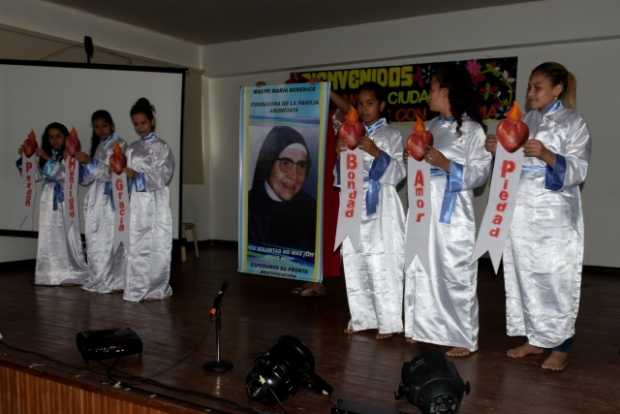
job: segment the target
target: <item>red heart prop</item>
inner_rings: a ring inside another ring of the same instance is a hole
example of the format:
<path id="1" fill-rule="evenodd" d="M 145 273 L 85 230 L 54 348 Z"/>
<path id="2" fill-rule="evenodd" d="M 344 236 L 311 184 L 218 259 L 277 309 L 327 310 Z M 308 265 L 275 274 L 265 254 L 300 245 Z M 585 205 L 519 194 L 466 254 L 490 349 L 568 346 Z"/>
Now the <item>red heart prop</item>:
<path id="1" fill-rule="evenodd" d="M 498 140 L 501 144 L 508 152 L 512 153 L 522 147 L 529 137 L 529 127 L 521 120 L 522 114 L 518 102 L 515 101 L 506 118 L 499 123 L 496 130 L 496 135 Z"/>
<path id="2" fill-rule="evenodd" d="M 118 143 L 113 146 L 113 154 L 110 156 L 109 161 L 110 166 L 115 174 L 120 175 L 123 171 L 126 165 L 126 158 L 123 153 L 121 147 Z"/>
<path id="3" fill-rule="evenodd" d="M 38 147 L 38 145 L 34 131 L 31 130 L 23 144 L 23 151 L 26 158 L 30 158 L 36 151 Z"/>
<path id="4" fill-rule="evenodd" d="M 344 142 L 349 149 L 355 149 L 359 144 L 362 137 L 365 136 L 365 130 L 362 124 L 359 120 L 357 111 L 352 107 L 347 114 L 345 120 L 338 133 L 338 138 Z"/>
<path id="5" fill-rule="evenodd" d="M 75 154 L 81 150 L 81 145 L 75 128 L 72 128 L 66 141 L 65 146 L 65 151 L 70 157 L 75 157 Z"/>
<path id="6" fill-rule="evenodd" d="M 422 161 L 428 151 L 428 147 L 433 145 L 433 136 L 425 127 L 424 123 L 420 117 L 416 115 L 416 121 L 413 132 L 409 136 L 407 140 L 407 145 L 406 145 L 409 155 L 418 161 Z"/>

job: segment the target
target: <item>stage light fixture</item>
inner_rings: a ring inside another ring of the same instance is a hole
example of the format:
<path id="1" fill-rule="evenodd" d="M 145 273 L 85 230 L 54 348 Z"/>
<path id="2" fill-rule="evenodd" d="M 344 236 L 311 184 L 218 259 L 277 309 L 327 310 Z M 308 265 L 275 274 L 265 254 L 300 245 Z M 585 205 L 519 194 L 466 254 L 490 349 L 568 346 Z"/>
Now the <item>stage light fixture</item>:
<path id="1" fill-rule="evenodd" d="M 267 352 L 257 357 L 255 365 L 248 374 L 246 380 L 247 392 L 250 399 L 267 404 L 273 404 L 284 401 L 296 392 L 301 386 L 325 395 L 330 395 L 333 389 L 329 384 L 315 373 L 315 360 L 310 350 L 298 339 L 289 335 L 285 335 L 280 337 L 277 343 Z"/>
<path id="2" fill-rule="evenodd" d="M 462 380 L 454 364 L 446 359 L 444 353 L 433 351 L 418 356 L 409 362 L 404 363 L 401 373 L 401 383 L 395 395 L 396 399 L 406 398 L 410 403 L 417 407 L 425 414 L 457 414 L 464 394 L 470 394 L 470 384 Z"/>

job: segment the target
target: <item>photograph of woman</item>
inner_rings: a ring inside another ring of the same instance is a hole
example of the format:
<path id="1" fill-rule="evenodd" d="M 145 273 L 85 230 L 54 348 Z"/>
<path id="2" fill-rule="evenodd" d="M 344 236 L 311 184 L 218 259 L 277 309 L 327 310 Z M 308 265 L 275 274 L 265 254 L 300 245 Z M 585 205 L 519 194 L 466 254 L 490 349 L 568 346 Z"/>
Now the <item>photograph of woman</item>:
<path id="1" fill-rule="evenodd" d="M 248 223 L 248 239 L 250 244 L 256 244 L 283 247 L 308 251 L 315 251 L 316 200 L 303 189 L 305 183 L 311 172 L 310 152 L 304 138 L 300 132 L 290 126 L 275 126 L 267 134 L 260 149 L 257 160 L 252 187 L 249 193 L 248 208 L 249 212 Z"/>

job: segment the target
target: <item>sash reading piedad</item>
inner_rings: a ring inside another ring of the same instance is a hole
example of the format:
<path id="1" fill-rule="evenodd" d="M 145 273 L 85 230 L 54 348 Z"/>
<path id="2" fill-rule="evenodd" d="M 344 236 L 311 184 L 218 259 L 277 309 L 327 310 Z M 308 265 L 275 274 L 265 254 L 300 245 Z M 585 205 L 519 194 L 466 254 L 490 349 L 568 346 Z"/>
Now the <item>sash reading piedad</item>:
<path id="1" fill-rule="evenodd" d="M 522 147 L 529 137 L 529 127 L 521 120 L 522 116 L 517 100 L 515 101 L 506 118 L 498 124 L 496 134 L 498 142 L 492 176 L 488 202 L 480 228 L 473 255 L 473 260 L 477 260 L 482 254 L 488 251 L 496 274 L 497 274 L 505 242 L 509 232 L 516 202 L 516 196 L 518 189 L 523 165 L 524 155 Z"/>
<path id="2" fill-rule="evenodd" d="M 509 232 L 516 201 L 516 194 L 518 190 L 523 162 L 523 150 L 521 149 L 513 153 L 506 151 L 502 145 L 497 145 L 495 162 L 493 170 L 488 203 L 484 215 L 474 250 L 473 259 L 477 260 L 483 254 L 488 251 L 496 274 L 497 274 L 507 236 Z"/>
<path id="3" fill-rule="evenodd" d="M 24 228 L 24 225 L 29 222 L 32 230 L 34 227 L 34 219 L 35 181 L 36 167 L 38 164 L 38 157 L 36 153 L 38 146 L 35 133 L 32 129 L 28 134 L 22 145 L 21 169 L 20 170 L 23 181 L 23 188 L 22 207 L 24 211 L 24 215 L 20 224 L 20 228 Z"/>

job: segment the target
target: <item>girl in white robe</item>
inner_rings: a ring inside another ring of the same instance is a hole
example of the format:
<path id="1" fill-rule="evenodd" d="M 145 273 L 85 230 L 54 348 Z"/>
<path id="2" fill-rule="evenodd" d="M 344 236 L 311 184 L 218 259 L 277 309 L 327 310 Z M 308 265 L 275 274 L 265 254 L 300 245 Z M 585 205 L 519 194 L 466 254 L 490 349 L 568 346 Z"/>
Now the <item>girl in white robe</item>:
<path id="1" fill-rule="evenodd" d="M 85 231 L 89 272 L 89 278 L 81 287 L 85 290 L 98 293 L 108 293 L 123 290 L 125 286 L 126 259 L 127 246 L 122 245 L 113 251 L 115 215 L 115 207 L 113 202 L 112 185 L 109 162 L 115 145 L 119 144 L 124 152 L 126 148 L 126 142 L 114 132 L 114 123 L 110 114 L 104 110 L 97 110 L 91 117 L 93 132 L 90 155 L 83 152 L 78 153 L 76 157 L 84 166 L 84 173 L 81 180 L 81 184 L 89 187 L 84 199 Z"/>
<path id="2" fill-rule="evenodd" d="M 355 247 L 347 237 L 342 244 L 343 262 L 348 301 L 351 318 L 346 333 L 375 329 L 379 330 L 376 338 L 381 339 L 403 331 L 402 316 L 404 245 L 404 212 L 396 187 L 404 178 L 406 173 L 403 160 L 403 143 L 401 134 L 397 129 L 388 125 L 386 119 L 379 117 L 385 106 L 382 88 L 375 83 L 370 82 L 360 86 L 357 109 L 366 129 L 367 136 L 362 139 L 359 147 L 364 151 L 363 164 L 364 189 L 362 198 L 361 229 L 361 239 L 359 248 Z M 341 151 L 346 147 L 339 140 L 336 147 Z M 335 179 L 339 179 L 338 171 Z"/>
<path id="3" fill-rule="evenodd" d="M 166 298 L 173 294 L 169 284 L 172 246 L 172 219 L 168 186 L 174 173 L 174 159 L 170 146 L 155 133 L 154 109 L 146 98 L 140 98 L 132 108 L 130 112 L 134 127 L 140 139 L 132 143 L 127 150 L 127 175 L 131 178 L 130 191 L 129 250 L 126 277 L 126 282 L 123 298 L 129 301 L 154 300 Z"/>
<path id="4" fill-rule="evenodd" d="M 545 349 L 552 349 L 541 368 L 556 371 L 562 371 L 567 365 L 574 334 L 580 299 L 584 241 L 584 228 L 580 186 L 586 179 L 591 149 L 591 140 L 587 125 L 579 113 L 569 107 L 574 94 L 569 72 L 559 63 L 547 62 L 536 67 L 530 75 L 527 98 L 530 110 L 523 119 L 529 128 L 530 138 L 524 146 L 525 159 L 516 200 L 516 205 L 507 242 L 503 254 L 503 261 L 506 297 L 507 335 L 512 336 L 524 336 L 528 339 L 524 344 L 508 351 L 509 358 L 520 358 L 533 354 L 542 354 Z M 497 144 L 496 137 L 488 137 L 487 148 L 494 153 Z"/>
<path id="5" fill-rule="evenodd" d="M 79 228 L 65 225 L 65 211 L 64 183 L 65 179 L 64 148 L 69 132 L 63 124 L 54 121 L 46 127 L 43 134 L 41 147 L 37 151 L 40 161 L 40 178 L 43 182 L 40 194 L 37 252 L 35 274 L 35 284 L 49 286 L 82 284 L 88 276 L 88 267 L 85 260 Z"/>
<path id="6" fill-rule="evenodd" d="M 477 262 L 472 263 L 471 258 L 475 243 L 474 189 L 483 185 L 489 175 L 492 158 L 484 146 L 486 137 L 475 101 L 473 86 L 466 70 L 458 66 L 446 66 L 440 68 L 432 78 L 430 97 L 430 109 L 441 114 L 427 123 L 427 129 L 433 134 L 434 143 L 425 156 L 425 160 L 432 165 L 430 185 L 431 210 L 428 269 L 424 269 L 419 260 L 414 260 L 406 270 L 405 283 L 405 336 L 411 342 L 417 341 L 452 347 L 446 354 L 453 357 L 465 357 L 478 350 L 478 339 Z"/>

